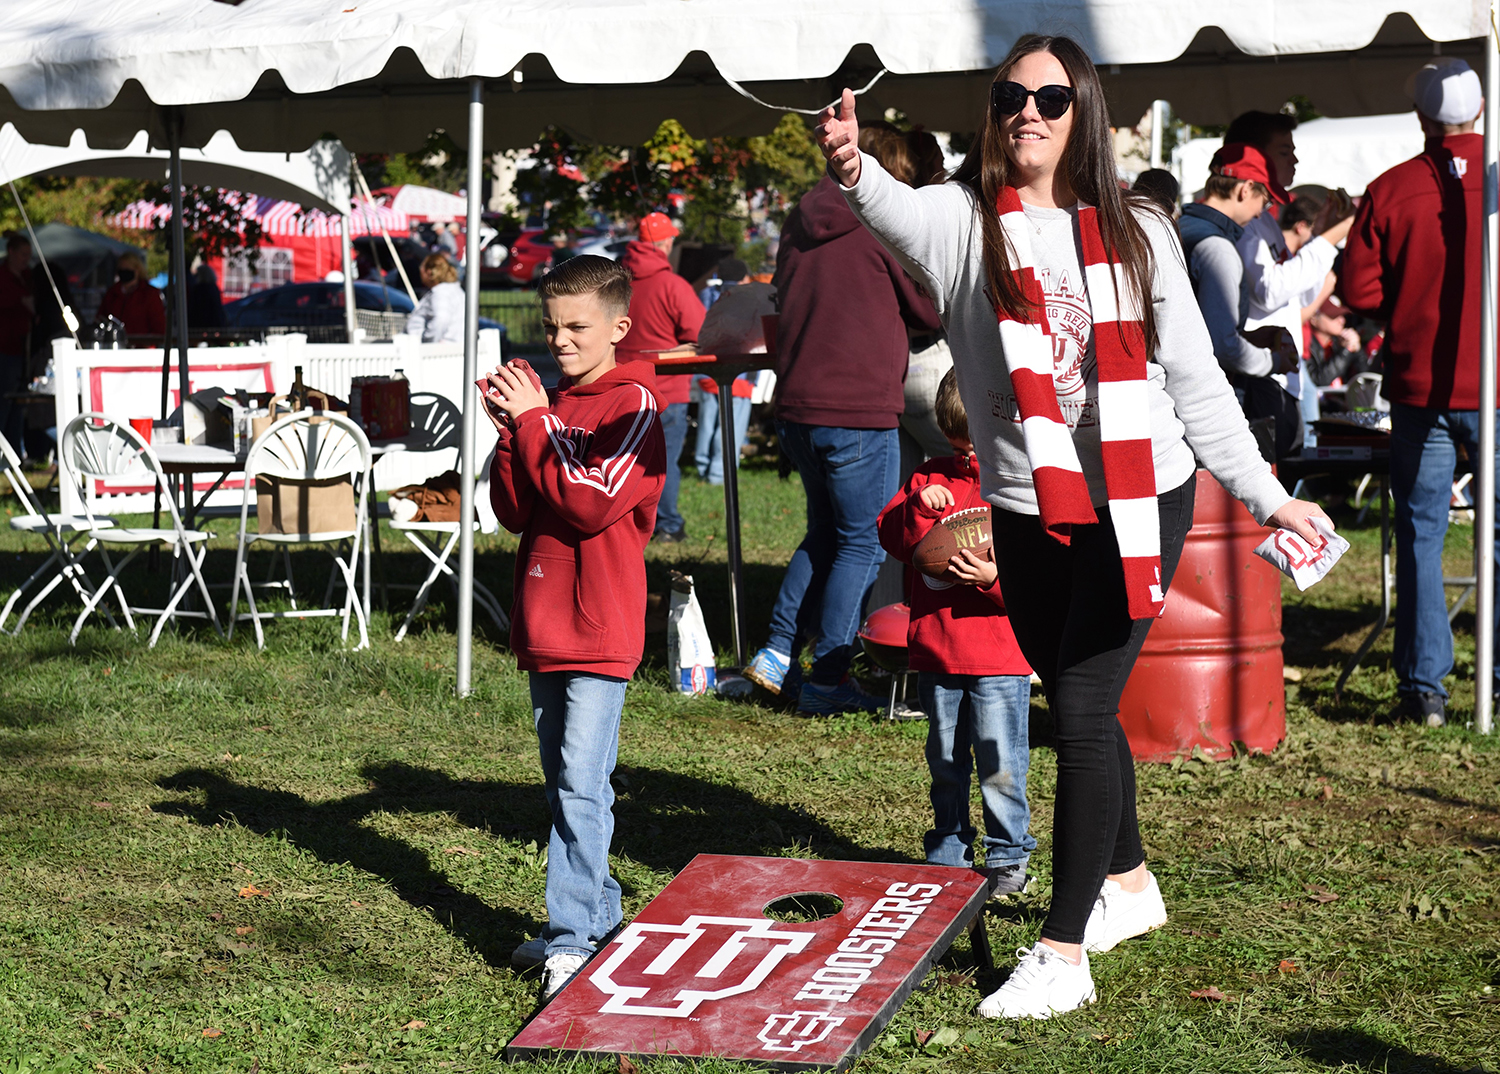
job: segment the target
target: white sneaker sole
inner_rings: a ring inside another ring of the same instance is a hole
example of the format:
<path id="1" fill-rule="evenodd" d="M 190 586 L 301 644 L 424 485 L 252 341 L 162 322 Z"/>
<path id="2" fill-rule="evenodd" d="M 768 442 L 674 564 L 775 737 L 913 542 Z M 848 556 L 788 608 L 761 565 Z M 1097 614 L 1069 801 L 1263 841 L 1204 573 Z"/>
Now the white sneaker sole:
<path id="1" fill-rule="evenodd" d="M 1049 1009 L 1043 1012 L 1028 1011 L 1017 1013 L 1006 1013 L 998 1004 L 986 1008 L 987 1001 L 982 1001 L 977 1010 L 980 1017 L 996 1020 L 1004 1019 L 1017 1020 L 1026 1019 L 1047 1020 L 1054 1016 L 1063 1015 L 1095 1003 L 1097 999 L 1097 990 L 1091 990 L 1076 1006 L 1065 1010 Z"/>

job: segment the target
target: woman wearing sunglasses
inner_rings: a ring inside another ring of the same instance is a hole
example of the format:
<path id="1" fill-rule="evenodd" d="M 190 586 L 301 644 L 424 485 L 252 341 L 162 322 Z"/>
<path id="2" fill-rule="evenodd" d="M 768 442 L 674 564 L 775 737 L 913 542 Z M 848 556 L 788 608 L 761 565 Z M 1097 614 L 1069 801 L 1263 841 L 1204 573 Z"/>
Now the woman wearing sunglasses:
<path id="1" fill-rule="evenodd" d="M 1053 835 L 1053 898 L 1039 938 L 1004 985 L 978 1007 L 984 1017 L 1047 1017 L 1094 1001 L 1089 957 L 1166 923 L 1166 911 L 1157 882 L 1147 869 L 1137 824 L 1132 756 L 1117 717 L 1119 697 L 1172 577 L 1193 513 L 1195 457 L 1260 520 L 1322 543 L 1308 521 L 1322 509 L 1289 497 L 1262 458 L 1216 360 L 1171 225 L 1148 200 L 1119 189 L 1106 107 L 1096 70 L 1080 46 L 1065 37 L 1028 36 L 1018 41 L 995 75 L 989 106 L 967 159 L 948 183 L 914 190 L 893 180 L 858 150 L 853 93 L 821 115 L 817 139 L 854 212 L 934 298 L 947 331 L 992 514 L 1002 594 L 1023 652 L 1043 681 L 1053 721 L 1058 769 Z"/>

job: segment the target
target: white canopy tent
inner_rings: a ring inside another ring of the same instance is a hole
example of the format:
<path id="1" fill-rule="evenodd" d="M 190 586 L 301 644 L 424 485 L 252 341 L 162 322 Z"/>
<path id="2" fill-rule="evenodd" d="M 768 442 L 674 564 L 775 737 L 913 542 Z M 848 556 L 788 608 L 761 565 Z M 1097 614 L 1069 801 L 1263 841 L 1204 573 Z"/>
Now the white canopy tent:
<path id="1" fill-rule="evenodd" d="M 1395 114 L 1340 118 L 1320 118 L 1301 124 L 1295 134 L 1297 158 L 1296 183 L 1320 185 L 1333 189 L 1341 187 L 1355 195 L 1362 194 L 1368 182 L 1392 167 L 1421 153 L 1425 141 L 1413 111 Z M 1207 179 L 1210 160 L 1222 144 L 1222 138 L 1195 138 L 1173 149 L 1172 163 L 1185 197 L 1202 188 Z"/>
<path id="2" fill-rule="evenodd" d="M 0 115 L 33 141 L 66 142 L 81 128 L 93 144 L 123 145 L 144 129 L 156 144 L 198 145 L 225 128 L 251 149 L 300 150 L 331 130 L 353 151 L 411 150 L 436 127 L 469 131 L 468 230 L 478 234 L 482 150 L 530 144 L 547 123 L 598 142 L 638 142 L 670 115 L 698 136 L 766 132 L 777 118 L 751 98 L 811 111 L 833 99 L 842 85 L 862 86 L 872 112 L 893 106 L 932 129 L 971 130 L 984 105 L 989 72 L 1019 35 L 1033 31 L 1067 33 L 1079 39 L 1100 66 L 1117 121 L 1132 122 L 1157 98 L 1169 99 L 1190 122 L 1224 122 L 1247 107 L 1278 108 L 1291 93 L 1305 93 L 1328 115 L 1388 113 L 1408 106 L 1400 94 L 1406 76 L 1436 51 L 1464 56 L 1486 71 L 1491 112 L 1500 104 L 1500 73 L 1494 60 L 1492 0 L 1339 0 L 1245 4 L 1240 0 L 896 0 L 563 0 L 543 5 L 523 0 L 364 0 L 348 8 L 293 0 L 245 0 L 236 6 L 192 0 L 56 0 L 9 12 L 0 34 Z M 473 537 L 463 525 L 457 690 L 469 689 Z M 1492 563 L 1480 557 L 1478 676 L 1488 681 Z M 479 272 L 468 278 L 466 382 L 473 381 Z M 1487 218 L 1493 231 L 1495 138 L 1487 133 Z M 1481 473 L 1479 529 L 1492 524 L 1491 474 Z M 472 517 L 473 460 L 464 453 L 464 520 Z M 1493 376 L 1494 303 L 1486 306 L 1486 364 Z M 465 444 L 471 442 L 476 403 L 464 400 Z M 1479 725 L 1489 729 L 1488 688 L 1480 690 Z M 486 97 L 495 116 L 486 138 Z M 1495 244 L 1485 254 L 1491 282 Z"/>

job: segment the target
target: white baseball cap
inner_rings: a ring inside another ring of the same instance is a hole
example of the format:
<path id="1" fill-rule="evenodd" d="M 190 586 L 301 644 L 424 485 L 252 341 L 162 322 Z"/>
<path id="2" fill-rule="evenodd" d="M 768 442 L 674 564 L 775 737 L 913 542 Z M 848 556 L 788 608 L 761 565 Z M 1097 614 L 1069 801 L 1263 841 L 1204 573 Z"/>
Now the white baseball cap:
<path id="1" fill-rule="evenodd" d="M 1421 114 L 1439 123 L 1454 125 L 1467 123 L 1478 116 L 1482 103 L 1482 90 L 1479 76 L 1464 60 L 1447 56 L 1424 66 L 1407 79 L 1406 92 Z"/>

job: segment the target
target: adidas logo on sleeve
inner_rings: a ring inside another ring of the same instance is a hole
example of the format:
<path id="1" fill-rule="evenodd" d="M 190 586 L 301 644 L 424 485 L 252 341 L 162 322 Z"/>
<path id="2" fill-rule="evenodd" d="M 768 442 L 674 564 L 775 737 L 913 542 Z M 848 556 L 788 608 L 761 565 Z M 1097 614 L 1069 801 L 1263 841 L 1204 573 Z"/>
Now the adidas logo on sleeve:
<path id="1" fill-rule="evenodd" d="M 538 578 L 545 578 L 541 567 L 539 563 L 535 563 L 527 573 L 529 577 Z"/>

